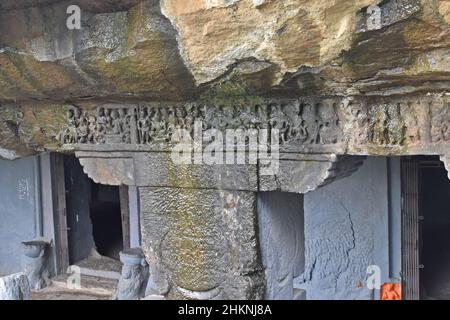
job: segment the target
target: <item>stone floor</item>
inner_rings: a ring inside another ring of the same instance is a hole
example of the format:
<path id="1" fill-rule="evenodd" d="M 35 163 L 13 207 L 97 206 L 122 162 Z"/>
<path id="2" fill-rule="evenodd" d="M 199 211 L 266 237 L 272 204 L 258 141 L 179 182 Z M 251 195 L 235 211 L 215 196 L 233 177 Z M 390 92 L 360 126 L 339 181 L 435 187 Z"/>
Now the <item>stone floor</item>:
<path id="1" fill-rule="evenodd" d="M 32 300 L 110 300 L 112 297 L 117 286 L 117 280 L 81 275 L 80 288 L 72 288 L 68 286 L 68 282 L 70 275 L 61 275 L 52 280 L 52 284 L 43 290 L 32 293 Z"/>
<path id="2" fill-rule="evenodd" d="M 112 298 L 117 286 L 120 275 L 122 265 L 119 261 L 106 257 L 94 254 L 89 257 L 71 266 L 69 274 L 60 275 L 52 280 L 52 284 L 44 290 L 32 293 L 32 300 L 108 300 Z M 80 278 L 79 287 L 74 288 L 71 284 L 73 279 L 74 272 L 80 271 Z"/>
<path id="3" fill-rule="evenodd" d="M 119 279 L 121 271 L 122 265 L 120 261 L 106 257 L 98 255 L 94 255 L 74 264 L 74 266 L 79 267 L 82 274 L 90 276 L 94 276 L 112 279 Z"/>

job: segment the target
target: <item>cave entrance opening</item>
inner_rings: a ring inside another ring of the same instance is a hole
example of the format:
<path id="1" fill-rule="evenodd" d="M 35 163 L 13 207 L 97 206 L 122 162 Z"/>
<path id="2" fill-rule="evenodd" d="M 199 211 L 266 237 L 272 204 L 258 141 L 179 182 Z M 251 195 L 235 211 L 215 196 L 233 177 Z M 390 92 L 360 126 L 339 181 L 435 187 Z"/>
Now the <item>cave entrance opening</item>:
<path id="1" fill-rule="evenodd" d="M 130 226 L 130 207 L 137 208 L 137 204 L 130 206 L 130 189 L 125 186 L 111 186 L 99 184 L 90 179 L 84 172 L 77 157 L 64 155 L 62 163 L 63 167 L 64 185 L 64 191 L 65 207 L 60 218 L 65 220 L 67 226 L 66 230 L 60 230 L 61 233 L 67 232 L 61 238 L 66 238 L 66 245 L 62 245 L 62 250 L 66 250 L 67 265 L 75 265 L 91 273 L 105 274 L 112 275 L 111 270 L 117 277 L 122 267 L 119 259 L 119 252 L 131 247 L 131 233 L 139 232 L 138 219 L 132 219 L 134 228 Z"/>
<path id="2" fill-rule="evenodd" d="M 403 293 L 404 299 L 413 300 L 423 299 L 444 300 L 450 299 L 450 188 L 450 181 L 444 165 L 437 156 L 406 157 L 402 162 L 402 247 Z"/>

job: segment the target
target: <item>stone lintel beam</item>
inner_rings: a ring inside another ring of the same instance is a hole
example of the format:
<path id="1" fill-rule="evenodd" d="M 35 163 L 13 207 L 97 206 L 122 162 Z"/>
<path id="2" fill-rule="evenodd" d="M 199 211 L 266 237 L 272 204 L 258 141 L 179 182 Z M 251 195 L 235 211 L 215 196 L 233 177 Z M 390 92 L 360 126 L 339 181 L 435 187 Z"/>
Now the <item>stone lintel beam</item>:
<path id="1" fill-rule="evenodd" d="M 94 152 L 78 151 L 76 155 L 83 167 L 86 174 L 95 182 L 108 185 L 126 185 L 199 189 L 233 190 L 248 191 L 280 191 L 298 193 L 306 193 L 340 178 L 348 176 L 362 165 L 365 157 L 357 156 L 339 156 L 332 154 L 318 154 L 314 155 L 294 154 L 280 154 L 280 158 L 276 160 L 277 164 L 270 164 L 279 167 L 275 175 L 262 175 L 263 164 L 259 163 L 255 165 L 242 164 L 229 165 L 223 164 L 199 165 L 195 164 L 183 165 L 176 164 L 172 161 L 170 153 L 156 152 Z"/>

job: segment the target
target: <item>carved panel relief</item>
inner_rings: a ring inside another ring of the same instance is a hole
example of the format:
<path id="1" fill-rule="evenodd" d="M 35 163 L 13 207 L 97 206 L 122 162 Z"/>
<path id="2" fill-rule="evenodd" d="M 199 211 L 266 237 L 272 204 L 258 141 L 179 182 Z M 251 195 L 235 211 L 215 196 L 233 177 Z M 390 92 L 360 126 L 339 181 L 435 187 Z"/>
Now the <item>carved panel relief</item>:
<path id="1" fill-rule="evenodd" d="M 194 121 L 202 121 L 202 131 L 210 129 L 220 129 L 223 133 L 227 129 L 241 129 L 245 132 L 251 129 L 279 129 L 280 144 L 286 144 L 290 143 L 299 144 L 321 145 L 334 144 L 340 142 L 342 135 L 339 125 L 339 121 L 336 103 L 332 102 L 317 102 L 313 101 L 303 102 L 295 100 L 286 102 L 271 102 L 266 104 L 229 107 L 219 106 L 211 106 L 189 103 L 181 105 L 139 105 L 135 106 L 105 105 L 100 106 L 94 111 L 89 111 L 73 106 L 67 111 L 67 120 L 64 129 L 60 132 L 58 139 L 61 144 L 118 144 L 155 145 L 168 145 L 179 140 L 176 136 L 180 129 L 185 130 L 192 135 L 194 131 Z"/>
<path id="2" fill-rule="evenodd" d="M 441 101 L 434 103 L 430 106 L 431 110 L 431 136 L 432 142 L 446 142 L 450 140 L 450 106 L 448 102 Z"/>
<path id="3" fill-rule="evenodd" d="M 218 105 L 207 105 L 198 103 L 121 105 L 117 104 L 101 105 L 93 109 L 85 109 L 72 106 L 67 112 L 66 124 L 57 137 L 61 145 L 69 145 L 76 150 L 108 150 L 112 151 L 122 148 L 129 151 L 135 150 L 148 151 L 166 151 L 182 139 L 181 134 L 187 134 L 194 140 L 194 131 L 198 130 L 204 147 L 215 139 L 205 132 L 210 129 L 218 129 L 225 138 L 227 129 L 241 129 L 245 135 L 246 142 L 260 129 L 278 129 L 280 152 L 355 154 L 354 155 L 378 154 L 437 154 L 448 153 L 446 145 L 450 140 L 450 107 L 447 97 L 426 95 L 422 97 L 362 97 L 306 98 L 287 100 L 268 100 L 264 103 L 229 107 Z M 197 120 L 201 126 L 195 129 Z M 269 141 L 259 141 L 259 143 L 269 143 Z"/>

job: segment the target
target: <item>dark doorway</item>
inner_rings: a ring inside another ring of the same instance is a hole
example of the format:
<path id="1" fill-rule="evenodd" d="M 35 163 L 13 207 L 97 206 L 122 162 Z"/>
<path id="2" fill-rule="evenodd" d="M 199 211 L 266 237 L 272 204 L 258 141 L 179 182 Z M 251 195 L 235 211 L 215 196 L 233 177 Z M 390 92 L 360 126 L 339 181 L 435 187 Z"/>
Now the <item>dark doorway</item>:
<path id="1" fill-rule="evenodd" d="M 120 198 L 119 187 L 109 186 L 98 184 L 88 178 L 78 160 L 72 156 L 65 156 L 64 159 L 65 184 L 66 192 L 68 247 L 70 264 L 75 264 L 89 257 L 98 255 L 119 260 L 119 253 L 123 248 L 122 216 Z"/>
<path id="2" fill-rule="evenodd" d="M 93 236 L 97 251 L 101 255 L 119 260 L 119 253 L 123 248 L 123 243 L 121 211 L 119 193 L 119 187 L 100 185 L 91 181 L 91 191 L 90 214 L 93 226 Z"/>
<path id="3" fill-rule="evenodd" d="M 420 278 L 420 299 L 450 299 L 450 181 L 448 178 L 448 174 L 443 164 L 438 157 L 422 157 L 419 162 L 420 182 L 421 183 L 419 204 L 420 220 L 419 224 L 420 228 L 420 261 L 421 265 Z"/>

